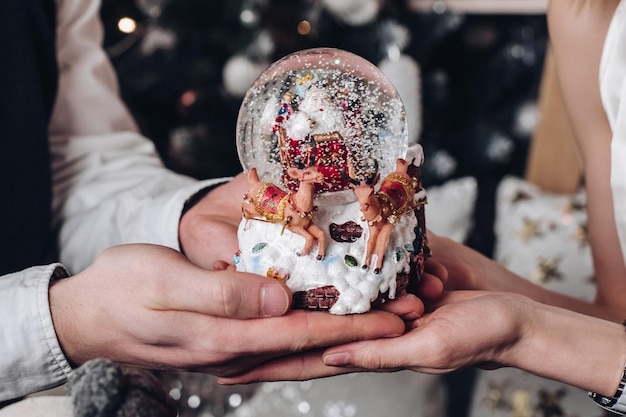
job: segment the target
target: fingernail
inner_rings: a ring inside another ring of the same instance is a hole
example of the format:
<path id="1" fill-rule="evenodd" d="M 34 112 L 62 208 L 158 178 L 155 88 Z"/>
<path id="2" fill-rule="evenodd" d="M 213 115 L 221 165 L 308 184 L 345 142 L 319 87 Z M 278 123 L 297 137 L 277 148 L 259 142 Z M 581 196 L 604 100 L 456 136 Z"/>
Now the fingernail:
<path id="1" fill-rule="evenodd" d="M 345 352 L 340 352 L 336 353 L 333 353 L 323 356 L 323 363 L 328 366 L 349 366 L 349 355 Z"/>
<path id="2" fill-rule="evenodd" d="M 261 309 L 265 317 L 279 316 L 284 314 L 289 307 L 289 298 L 284 289 L 279 284 L 268 284 L 263 285 L 261 288 Z"/>
<path id="3" fill-rule="evenodd" d="M 216 382 L 220 385 L 233 385 L 233 384 L 229 379 L 217 378 Z"/>

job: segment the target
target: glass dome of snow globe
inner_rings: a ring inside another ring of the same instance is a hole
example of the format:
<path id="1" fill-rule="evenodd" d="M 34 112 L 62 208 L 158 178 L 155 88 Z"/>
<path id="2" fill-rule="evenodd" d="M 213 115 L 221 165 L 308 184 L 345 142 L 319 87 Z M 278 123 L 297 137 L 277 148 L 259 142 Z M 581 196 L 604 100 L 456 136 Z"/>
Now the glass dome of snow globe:
<path id="1" fill-rule="evenodd" d="M 316 193 L 323 193 L 347 190 L 350 186 L 350 179 L 363 180 L 375 170 L 383 176 L 394 170 L 397 158 L 405 157 L 408 141 L 406 116 L 404 106 L 395 87 L 377 67 L 365 59 L 347 51 L 330 48 L 316 48 L 293 53 L 277 61 L 259 76 L 245 95 L 238 116 L 236 136 L 239 159 L 245 171 L 255 167 L 261 180 L 281 185 L 292 190 L 298 185 L 287 173 L 289 168 L 315 165 L 324 176 L 324 182 L 316 185 Z"/>

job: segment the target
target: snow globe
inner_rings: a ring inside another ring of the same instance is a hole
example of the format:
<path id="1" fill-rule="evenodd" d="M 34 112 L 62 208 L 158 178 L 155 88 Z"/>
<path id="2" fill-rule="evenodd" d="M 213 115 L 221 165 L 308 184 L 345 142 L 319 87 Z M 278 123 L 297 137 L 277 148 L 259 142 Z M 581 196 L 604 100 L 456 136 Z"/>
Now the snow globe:
<path id="1" fill-rule="evenodd" d="M 294 53 L 277 61 L 258 77 L 244 97 L 237 120 L 237 148 L 240 161 L 248 175 L 249 189 L 242 202 L 242 219 L 238 232 L 239 249 L 234 258 L 237 270 L 250 272 L 285 281 L 294 294 L 294 308 L 329 311 L 334 314 L 366 313 L 373 305 L 394 298 L 420 279 L 427 250 L 423 205 L 427 198 L 421 186 L 420 171 L 423 155 L 419 144 L 408 148 L 406 115 L 403 104 L 394 86 L 376 66 L 355 54 L 334 48 L 315 48 Z"/>

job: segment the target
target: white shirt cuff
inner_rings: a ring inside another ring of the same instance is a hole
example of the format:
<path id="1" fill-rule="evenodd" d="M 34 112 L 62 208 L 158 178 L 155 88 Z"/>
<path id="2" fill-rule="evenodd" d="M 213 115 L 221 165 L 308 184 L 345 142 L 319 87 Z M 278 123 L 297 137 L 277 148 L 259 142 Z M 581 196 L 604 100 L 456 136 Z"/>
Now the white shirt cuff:
<path id="1" fill-rule="evenodd" d="M 61 349 L 56 336 L 49 308 L 48 288 L 51 280 L 69 276 L 61 264 L 50 264 L 52 265 L 34 267 L 15 273 L 0 277 L 0 350 L 3 356 L 0 366 L 0 401 L 21 397 L 30 393 L 54 387 L 65 383 L 71 372 L 71 368 Z"/>

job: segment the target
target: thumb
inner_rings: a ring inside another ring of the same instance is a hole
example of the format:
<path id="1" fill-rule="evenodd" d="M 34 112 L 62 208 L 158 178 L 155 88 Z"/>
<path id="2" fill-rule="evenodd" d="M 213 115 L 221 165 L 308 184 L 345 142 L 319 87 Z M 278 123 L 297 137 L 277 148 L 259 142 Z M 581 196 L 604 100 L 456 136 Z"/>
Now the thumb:
<path id="1" fill-rule="evenodd" d="M 292 296 L 290 290 L 282 282 L 257 275 L 229 270 L 213 272 L 194 267 L 195 271 L 175 280 L 170 280 L 169 288 L 165 294 L 166 299 L 162 303 L 164 308 L 185 311 L 190 311 L 213 316 L 240 319 L 280 316 L 286 313 L 290 309 Z"/>

